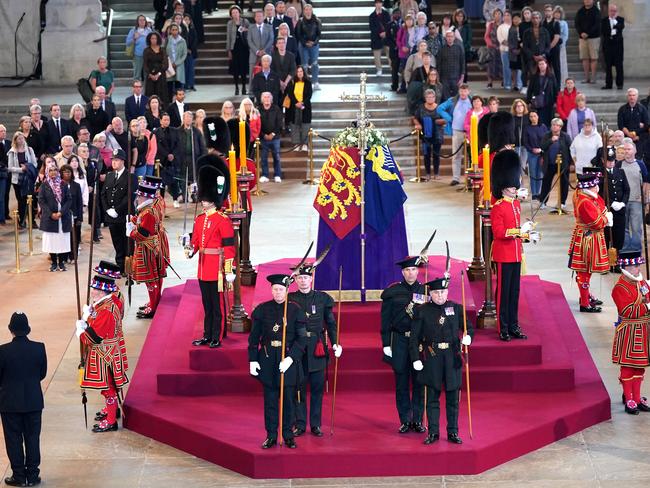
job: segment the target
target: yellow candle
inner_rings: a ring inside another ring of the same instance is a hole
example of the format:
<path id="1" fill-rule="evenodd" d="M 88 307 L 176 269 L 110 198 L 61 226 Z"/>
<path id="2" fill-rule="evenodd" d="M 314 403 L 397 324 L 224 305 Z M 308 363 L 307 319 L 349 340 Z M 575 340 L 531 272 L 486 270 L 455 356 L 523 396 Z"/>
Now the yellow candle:
<path id="1" fill-rule="evenodd" d="M 471 154 L 472 170 L 477 172 L 478 166 L 478 156 L 479 152 L 478 147 L 478 116 L 472 112 L 471 118 L 470 131 L 470 146 Z"/>
<path id="2" fill-rule="evenodd" d="M 230 189 L 230 196 L 231 204 L 233 207 L 237 204 L 238 200 L 237 173 L 236 158 L 235 152 L 232 146 L 229 152 L 229 167 Z"/>
<path id="3" fill-rule="evenodd" d="M 491 169 L 490 154 L 490 150 L 487 144 L 483 149 L 482 157 L 483 167 L 483 184 L 484 202 L 491 202 L 490 175 Z"/>
<path id="4" fill-rule="evenodd" d="M 245 173 L 245 168 L 247 167 L 246 163 L 247 157 L 246 152 L 247 142 L 246 138 L 245 121 L 240 119 L 239 124 L 239 143 L 240 165 L 240 169 L 241 173 Z"/>

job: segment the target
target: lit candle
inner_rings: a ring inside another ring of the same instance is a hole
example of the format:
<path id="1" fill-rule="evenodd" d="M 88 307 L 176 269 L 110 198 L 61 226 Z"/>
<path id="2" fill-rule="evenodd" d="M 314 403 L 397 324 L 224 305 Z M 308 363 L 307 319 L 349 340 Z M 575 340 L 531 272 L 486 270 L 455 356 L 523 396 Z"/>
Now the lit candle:
<path id="1" fill-rule="evenodd" d="M 240 166 L 240 171 L 245 174 L 245 168 L 247 167 L 246 162 L 247 158 L 246 151 L 247 144 L 246 135 L 245 124 L 246 124 L 245 120 L 239 120 L 239 144 Z"/>
<path id="2" fill-rule="evenodd" d="M 478 168 L 478 156 L 479 152 L 478 145 L 478 116 L 474 113 L 471 114 L 470 135 L 470 146 L 471 154 L 472 169 L 475 173 Z"/>
<path id="3" fill-rule="evenodd" d="M 238 201 L 237 175 L 236 157 L 234 147 L 231 146 L 229 153 L 229 166 L 230 188 L 230 196 L 231 206 L 234 210 L 234 208 Z"/>
<path id="4" fill-rule="evenodd" d="M 490 150 L 487 144 L 483 149 L 482 155 L 483 169 L 483 184 L 484 202 L 491 202 L 490 175 L 491 169 L 490 154 Z"/>

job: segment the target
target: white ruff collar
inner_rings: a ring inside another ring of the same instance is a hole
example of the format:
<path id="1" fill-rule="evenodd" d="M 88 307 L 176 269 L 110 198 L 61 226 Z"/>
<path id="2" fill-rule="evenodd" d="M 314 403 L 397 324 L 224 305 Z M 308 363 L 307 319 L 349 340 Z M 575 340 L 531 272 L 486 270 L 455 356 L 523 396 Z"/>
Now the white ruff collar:
<path id="1" fill-rule="evenodd" d="M 642 272 L 641 274 L 640 272 L 638 276 L 633 276 L 633 275 L 623 268 L 621 268 L 621 273 L 625 276 L 631 281 L 635 282 L 639 282 L 643 280 L 643 279 Z"/>
<path id="2" fill-rule="evenodd" d="M 148 199 L 146 200 L 137 206 L 137 210 L 140 210 L 145 207 L 152 204 L 153 203 L 153 199 Z"/>
<path id="3" fill-rule="evenodd" d="M 597 198 L 598 194 L 597 192 L 594 192 L 589 189 L 582 189 L 580 190 L 593 198 Z"/>

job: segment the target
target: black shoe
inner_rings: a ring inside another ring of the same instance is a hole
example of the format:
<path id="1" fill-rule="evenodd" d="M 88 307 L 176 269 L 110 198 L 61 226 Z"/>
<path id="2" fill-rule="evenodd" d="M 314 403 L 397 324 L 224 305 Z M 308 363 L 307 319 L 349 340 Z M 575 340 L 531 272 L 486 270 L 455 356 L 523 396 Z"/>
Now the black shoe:
<path id="1" fill-rule="evenodd" d="M 236 87 L 235 94 L 235 96 L 238 96 L 239 94 L 239 89 L 240 88 Z"/>
<path id="2" fill-rule="evenodd" d="M 155 313 L 155 311 L 151 310 L 148 312 L 142 311 L 137 313 L 136 316 L 136 318 L 141 319 L 151 319 L 154 317 Z"/>
<path id="3" fill-rule="evenodd" d="M 421 422 L 415 422 L 411 424 L 411 430 L 418 433 L 424 433 L 426 432 L 426 428 L 423 426 Z"/>
<path id="4" fill-rule="evenodd" d="M 55 272 L 59 269 L 58 268 L 57 264 L 52 264 L 50 268 L 50 272 Z"/>
<path id="5" fill-rule="evenodd" d="M 277 444 L 277 440 L 274 438 L 266 438 L 262 445 L 261 444 L 262 449 L 268 449 L 276 445 Z"/>
<path id="6" fill-rule="evenodd" d="M 450 182 L 450 186 L 455 186 L 459 184 L 459 181 L 455 180 L 453 180 Z"/>
<path id="7" fill-rule="evenodd" d="M 217 348 L 221 346 L 221 341 L 217 340 L 216 340 L 209 342 L 209 348 Z"/>
<path id="8" fill-rule="evenodd" d="M 247 91 L 245 87 L 243 87 L 242 90 L 241 94 L 243 95 L 247 95 Z"/>
<path id="9" fill-rule="evenodd" d="M 626 402 L 625 407 L 625 412 L 632 415 L 638 415 L 639 411 L 638 407 L 636 403 L 632 401 L 628 402 Z"/>
<path id="10" fill-rule="evenodd" d="M 439 440 L 439 433 L 429 433 L 425 439 L 423 443 L 426 445 L 432 444 L 433 443 Z"/>
<path id="11" fill-rule="evenodd" d="M 404 94 L 406 93 L 406 89 L 404 88 L 399 88 L 396 93 L 400 94 Z"/>
<path id="12" fill-rule="evenodd" d="M 513 330 L 509 332 L 509 334 L 512 338 L 519 339 L 527 339 L 527 335 L 523 333 L 523 331 L 518 327 Z"/>
<path id="13" fill-rule="evenodd" d="M 601 90 L 611 90 L 612 88 L 612 86 L 605 86 L 601 87 Z"/>
<path id="14" fill-rule="evenodd" d="M 650 412 L 650 407 L 647 402 L 647 398 L 645 397 L 641 397 L 641 400 L 637 405 L 638 410 L 642 412 Z"/>
<path id="15" fill-rule="evenodd" d="M 622 395 L 622 404 L 624 405 L 626 404 L 626 400 L 624 392 Z"/>
<path id="16" fill-rule="evenodd" d="M 617 86 L 617 90 L 621 90 L 625 87 L 622 86 Z"/>
<path id="17" fill-rule="evenodd" d="M 58 267 L 61 272 L 63 272 L 67 271 L 67 269 L 64 263 L 59 263 Z"/>
<path id="18" fill-rule="evenodd" d="M 290 449 L 296 449 L 297 447 L 297 445 L 293 437 L 288 439 L 284 439 L 284 446 Z"/>
<path id="19" fill-rule="evenodd" d="M 398 430 L 398 433 L 403 434 L 409 432 L 410 428 L 410 424 L 407 422 L 401 424 Z"/>
<path id="20" fill-rule="evenodd" d="M 500 340 L 507 342 L 511 341 L 511 339 L 510 335 L 506 332 L 501 332 L 499 335 Z"/>
<path id="21" fill-rule="evenodd" d="M 92 432 L 97 433 L 109 432 L 118 430 L 118 425 L 116 421 L 114 424 L 107 424 L 107 425 L 103 427 L 99 424 L 93 427 Z"/>
<path id="22" fill-rule="evenodd" d="M 96 412 L 94 420 L 99 422 L 100 421 L 104 420 L 107 416 L 107 414 L 101 411 L 97 411 L 99 412 Z M 116 413 L 116 419 L 120 419 L 121 417 L 121 410 L 118 406 Z"/>
<path id="23" fill-rule="evenodd" d="M 598 306 L 603 305 L 603 302 L 599 299 L 595 297 L 590 297 L 590 305 L 593 306 Z"/>
<path id="24" fill-rule="evenodd" d="M 38 477 L 33 480 L 28 480 L 26 484 L 27 487 L 31 487 L 39 485 L 41 483 L 41 479 L 42 478 Z"/>
<path id="25" fill-rule="evenodd" d="M 7 485 L 11 486 L 22 487 L 26 486 L 26 482 L 17 479 L 13 476 L 9 477 L 6 477 L 4 481 Z"/>
<path id="26" fill-rule="evenodd" d="M 294 427 L 294 428 L 292 431 L 295 437 L 299 437 L 303 435 L 305 432 L 305 428 L 298 427 Z"/>
<path id="27" fill-rule="evenodd" d="M 311 431 L 312 435 L 319 437 L 322 437 L 323 435 L 322 431 L 321 431 L 320 427 L 311 427 Z"/>
<path id="28" fill-rule="evenodd" d="M 140 306 L 138 309 L 138 311 L 142 311 L 146 309 L 149 306 L 147 305 L 142 305 L 144 306 Z"/>
<path id="29" fill-rule="evenodd" d="M 462 444 L 462 440 L 460 438 L 457 433 L 449 433 L 447 436 L 447 440 L 452 443 L 458 444 Z"/>
<path id="30" fill-rule="evenodd" d="M 101 242 L 99 238 L 93 238 L 93 243 L 98 244 Z"/>
<path id="31" fill-rule="evenodd" d="M 580 306 L 580 312 L 589 313 L 599 313 L 603 310 L 599 307 L 595 306 L 584 307 L 586 306 Z"/>
<path id="32" fill-rule="evenodd" d="M 192 345 L 196 346 L 200 346 L 207 345 L 211 342 L 211 340 L 204 337 L 203 338 L 195 340 L 192 343 Z"/>

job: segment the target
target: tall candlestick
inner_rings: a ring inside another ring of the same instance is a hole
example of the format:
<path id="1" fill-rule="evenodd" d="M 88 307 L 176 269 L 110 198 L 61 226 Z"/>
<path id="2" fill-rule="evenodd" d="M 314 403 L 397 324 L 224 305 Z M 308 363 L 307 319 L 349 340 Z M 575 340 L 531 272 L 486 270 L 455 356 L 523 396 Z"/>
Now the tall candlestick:
<path id="1" fill-rule="evenodd" d="M 472 170 L 475 172 L 478 168 L 478 156 L 479 152 L 478 145 L 478 116 L 474 113 L 471 114 L 470 135 L 470 145 L 472 166 Z"/>
<path id="2" fill-rule="evenodd" d="M 246 135 L 245 124 L 246 124 L 245 120 L 239 120 L 239 144 L 240 166 L 240 170 L 243 174 L 247 166 L 246 163 L 247 158 L 246 151 L 247 144 Z"/>
<path id="3" fill-rule="evenodd" d="M 482 157 L 483 167 L 483 173 L 484 177 L 483 182 L 483 187 L 484 201 L 489 202 L 491 201 L 490 177 L 491 169 L 490 154 L 490 150 L 487 144 L 483 149 Z"/>
<path id="4" fill-rule="evenodd" d="M 234 208 L 238 202 L 237 170 L 236 161 L 236 157 L 235 152 L 232 146 L 229 152 L 229 167 L 230 189 L 230 199 L 232 207 Z"/>

